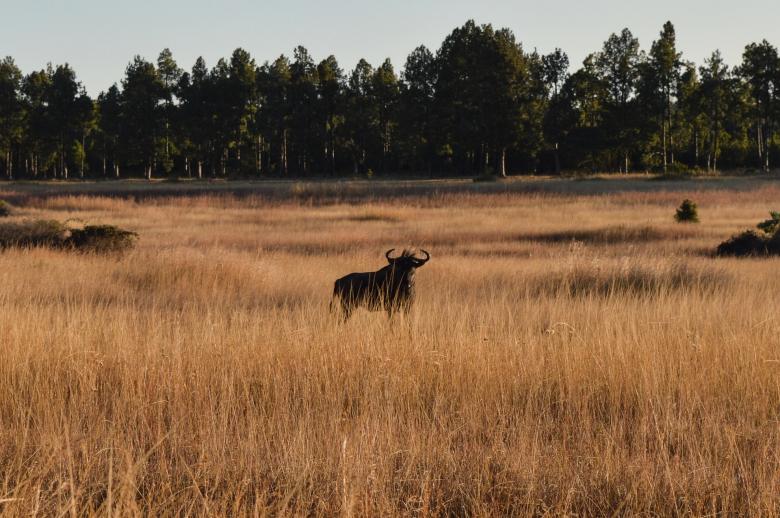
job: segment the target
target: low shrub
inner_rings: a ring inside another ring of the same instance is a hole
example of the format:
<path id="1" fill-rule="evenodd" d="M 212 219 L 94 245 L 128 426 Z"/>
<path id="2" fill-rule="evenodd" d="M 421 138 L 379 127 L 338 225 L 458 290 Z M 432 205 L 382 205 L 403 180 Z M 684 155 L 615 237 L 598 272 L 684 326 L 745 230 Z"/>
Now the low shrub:
<path id="1" fill-rule="evenodd" d="M 696 203 L 689 199 L 685 199 L 676 211 L 675 220 L 680 223 L 699 223 L 698 209 Z"/>
<path id="2" fill-rule="evenodd" d="M 93 253 L 102 253 L 123 252 L 133 248 L 138 234 L 109 225 L 86 226 L 82 229 L 71 229 L 67 225 L 54 220 L 31 220 L 29 221 L 0 223 L 0 249 L 43 247 L 57 249 L 68 249 Z"/>
<path id="3" fill-rule="evenodd" d="M 0 217 L 7 217 L 11 215 L 13 211 L 13 207 L 7 202 L 6 201 L 0 200 Z"/>
<path id="4" fill-rule="evenodd" d="M 57 248 L 63 246 L 69 235 L 69 231 L 66 225 L 54 220 L 31 220 L 33 221 L 9 222 L 0 224 L 0 249 L 12 247 L 44 247 Z"/>
<path id="5" fill-rule="evenodd" d="M 768 255 L 768 239 L 752 230 L 748 230 L 732 237 L 719 245 L 716 251 L 717 255 L 722 256 L 736 256 L 738 257 Z"/>
<path id="6" fill-rule="evenodd" d="M 86 226 L 82 229 L 74 229 L 70 231 L 70 236 L 65 240 L 65 245 L 81 251 L 97 253 L 110 253 L 127 251 L 133 247 L 138 236 L 135 232 L 124 230 L 111 225 L 96 225 L 94 226 Z"/>
<path id="7" fill-rule="evenodd" d="M 780 231 L 776 231 L 771 237 L 766 238 L 766 244 L 767 252 L 772 255 L 780 255 Z"/>
<path id="8" fill-rule="evenodd" d="M 774 211 L 770 211 L 770 218 L 758 224 L 757 228 L 763 232 L 761 233 L 751 230 L 746 231 L 731 237 L 730 239 L 720 244 L 716 250 L 716 254 L 722 256 L 736 256 L 734 257 L 755 256 L 780 255 L 780 212 Z"/>

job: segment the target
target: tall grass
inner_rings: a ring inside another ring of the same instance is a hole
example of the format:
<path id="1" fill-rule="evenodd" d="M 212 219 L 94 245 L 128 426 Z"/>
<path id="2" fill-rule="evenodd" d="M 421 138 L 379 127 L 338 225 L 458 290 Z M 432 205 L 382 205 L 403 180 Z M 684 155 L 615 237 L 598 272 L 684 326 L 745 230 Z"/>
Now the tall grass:
<path id="1" fill-rule="evenodd" d="M 5 515 L 207 514 L 212 515 L 388 515 L 691 514 L 780 515 L 780 375 L 777 260 L 714 259 L 700 252 L 766 210 L 738 194 L 715 210 L 702 203 L 702 227 L 680 233 L 669 216 L 674 202 L 642 205 L 641 217 L 623 198 L 517 195 L 488 202 L 468 194 L 446 207 L 402 202 L 313 206 L 289 203 L 264 207 L 237 198 L 183 211 L 179 201 L 120 202 L 97 197 L 83 208 L 52 199 L 20 209 L 21 216 L 108 222 L 141 233 L 137 249 L 119 257 L 76 255 L 45 249 L 10 249 L 0 254 L 0 510 Z M 343 326 L 326 308 L 335 277 L 382 266 L 385 249 L 409 244 L 428 248 L 434 258 L 418 272 L 418 301 L 412 313 L 389 323 L 383 314 L 359 313 Z"/>

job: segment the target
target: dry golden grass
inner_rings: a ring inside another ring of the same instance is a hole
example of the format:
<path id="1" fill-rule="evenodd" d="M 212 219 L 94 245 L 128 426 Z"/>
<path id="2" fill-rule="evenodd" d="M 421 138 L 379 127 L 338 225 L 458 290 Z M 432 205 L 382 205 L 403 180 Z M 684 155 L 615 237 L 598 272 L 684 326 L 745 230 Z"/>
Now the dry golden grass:
<path id="1" fill-rule="evenodd" d="M 774 183 L 738 181 L 716 188 L 705 182 L 671 189 L 665 181 L 628 189 L 606 182 L 549 182 L 548 187 L 447 188 L 394 186 L 390 201 L 380 201 L 370 191 L 348 200 L 334 200 L 332 186 L 304 200 L 289 193 L 215 192 L 122 198 L 87 192 L 44 196 L 28 185 L 5 192 L 21 206 L 12 219 L 41 218 L 115 224 L 140 233 L 138 249 L 122 257 L 103 257 L 40 249 L 4 251 L 0 259 L 0 510 L 5 515 L 423 515 L 780 514 L 780 260 L 714 259 L 708 253 L 731 233 L 753 225 L 780 202 Z M 381 267 L 386 248 L 422 245 L 434 258 L 418 273 L 418 302 L 410 315 L 389 323 L 384 314 L 361 312 L 343 326 L 326 311 L 334 279 L 346 273 Z M 698 202 L 702 225 L 675 225 L 674 209 L 685 196 Z"/>

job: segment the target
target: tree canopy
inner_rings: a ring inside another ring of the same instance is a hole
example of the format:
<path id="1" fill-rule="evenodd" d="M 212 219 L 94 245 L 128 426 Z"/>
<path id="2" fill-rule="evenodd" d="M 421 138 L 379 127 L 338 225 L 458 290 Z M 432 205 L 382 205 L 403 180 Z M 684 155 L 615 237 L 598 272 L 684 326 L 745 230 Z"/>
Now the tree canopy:
<path id="1" fill-rule="evenodd" d="M 199 57 L 188 72 L 182 69 L 169 49 L 162 49 L 155 62 L 136 55 L 116 83 L 92 100 L 68 63 L 23 74 L 10 56 L 0 60 L 0 175 L 8 179 L 156 177 L 294 177 L 386 174 L 427 175 L 461 175 L 577 171 L 625 172 L 634 171 L 682 172 L 728 168 L 772 169 L 780 146 L 776 133 L 780 120 L 780 58 L 776 47 L 766 40 L 746 45 L 741 62 L 729 68 L 717 50 L 699 66 L 684 59 L 672 22 L 666 22 L 645 51 L 628 28 L 615 32 L 574 71 L 561 48 L 543 56 L 525 47 L 509 29 L 467 22 L 451 32 L 436 51 L 420 46 L 411 52 L 400 70 L 389 59 L 374 65 L 362 59 L 349 71 L 332 55 L 318 61 L 301 45 L 289 55 L 260 63 L 241 47 L 210 67 Z"/>

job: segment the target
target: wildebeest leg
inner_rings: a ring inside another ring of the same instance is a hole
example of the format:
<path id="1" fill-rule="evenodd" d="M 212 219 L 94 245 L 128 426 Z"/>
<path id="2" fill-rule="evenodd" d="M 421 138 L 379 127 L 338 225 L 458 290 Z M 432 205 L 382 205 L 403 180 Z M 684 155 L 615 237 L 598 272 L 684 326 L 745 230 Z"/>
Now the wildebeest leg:
<path id="1" fill-rule="evenodd" d="M 342 301 L 341 307 L 342 319 L 342 323 L 344 323 L 350 318 L 351 314 L 351 307 L 349 304 L 345 303 Z"/>

